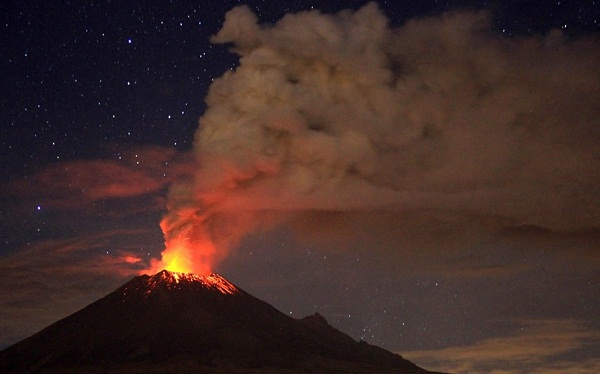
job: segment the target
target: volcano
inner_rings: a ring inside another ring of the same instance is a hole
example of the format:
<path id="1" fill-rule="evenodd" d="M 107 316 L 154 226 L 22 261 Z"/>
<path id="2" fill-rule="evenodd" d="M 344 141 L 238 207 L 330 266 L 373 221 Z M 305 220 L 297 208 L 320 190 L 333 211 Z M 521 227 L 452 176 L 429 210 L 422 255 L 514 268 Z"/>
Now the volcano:
<path id="1" fill-rule="evenodd" d="M 201 276 L 164 270 L 152 276 L 143 275 L 134 278 L 110 294 L 75 313 L 51 325 L 34 335 L 0 352 L 0 372 L 81 373 L 108 373 L 261 372 L 325 372 L 430 373 L 397 355 L 364 342 L 358 342 L 332 327 L 319 313 L 299 320 L 289 317 L 265 302 L 252 296 L 217 274 Z"/>

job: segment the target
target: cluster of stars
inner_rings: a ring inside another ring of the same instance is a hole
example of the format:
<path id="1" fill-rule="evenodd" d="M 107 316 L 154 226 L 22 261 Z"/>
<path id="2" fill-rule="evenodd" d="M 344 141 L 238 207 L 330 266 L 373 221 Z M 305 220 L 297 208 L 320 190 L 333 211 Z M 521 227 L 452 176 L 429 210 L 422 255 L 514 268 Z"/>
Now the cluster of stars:
<path id="1" fill-rule="evenodd" d="M 3 69 L 11 78 L 4 87 L 6 96 L 2 101 L 2 112 L 7 126 L 3 127 L 4 148 L 10 150 L 6 172 L 36 168 L 48 162 L 94 156 L 93 151 L 102 142 L 131 141 L 137 143 L 148 142 L 183 148 L 188 148 L 204 106 L 206 91 L 213 79 L 237 64 L 235 58 L 222 47 L 216 52 L 219 63 L 215 63 L 214 46 L 209 43 L 209 36 L 219 30 L 221 21 L 197 7 L 172 3 L 167 13 L 161 5 L 117 7 L 107 3 L 67 4 L 28 3 L 9 7 L 9 16 L 3 26 L 3 45 L 8 48 L 2 63 Z M 18 161 L 25 158 L 32 160 L 26 166 Z M 62 18 L 58 27 L 53 18 Z M 226 9 L 219 9 L 223 15 Z"/>

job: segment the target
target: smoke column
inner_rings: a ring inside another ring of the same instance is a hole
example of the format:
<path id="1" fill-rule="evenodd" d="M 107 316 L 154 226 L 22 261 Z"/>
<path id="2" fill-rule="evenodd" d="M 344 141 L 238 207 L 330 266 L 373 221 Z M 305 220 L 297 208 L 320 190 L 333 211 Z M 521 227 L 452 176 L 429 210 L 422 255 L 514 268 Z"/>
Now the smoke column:
<path id="1" fill-rule="evenodd" d="M 175 255 L 193 272 L 208 273 L 248 232 L 267 229 L 293 216 L 331 212 L 410 211 L 420 209 L 466 211 L 476 215 L 501 217 L 515 224 L 540 225 L 557 231 L 598 227 L 599 198 L 600 44 L 597 37 L 571 41 L 555 30 L 544 36 L 513 39 L 502 38 L 492 31 L 487 12 L 453 12 L 436 17 L 411 20 L 399 28 L 391 28 L 386 17 L 373 2 L 360 9 L 331 15 L 313 11 L 286 15 L 275 24 L 259 25 L 256 16 L 244 5 L 228 12 L 222 30 L 211 39 L 215 43 L 229 43 L 240 58 L 240 66 L 213 82 L 207 98 L 208 109 L 200 119 L 194 149 L 198 165 L 194 177 L 174 184 L 168 198 L 168 212 L 161 224 L 167 243 L 162 262 Z"/>

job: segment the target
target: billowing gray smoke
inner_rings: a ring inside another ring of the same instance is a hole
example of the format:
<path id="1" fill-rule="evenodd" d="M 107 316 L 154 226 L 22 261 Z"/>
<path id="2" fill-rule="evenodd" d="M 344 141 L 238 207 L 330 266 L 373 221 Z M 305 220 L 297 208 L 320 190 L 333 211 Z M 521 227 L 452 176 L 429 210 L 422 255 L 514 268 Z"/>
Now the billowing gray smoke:
<path id="1" fill-rule="evenodd" d="M 541 225 L 554 229 L 597 228 L 600 221 L 600 147 L 600 45 L 598 37 L 569 42 L 556 30 L 548 35 L 518 39 L 501 38 L 492 32 L 488 13 L 449 13 L 438 17 L 413 20 L 396 29 L 389 27 L 387 19 L 374 3 L 361 9 L 330 15 L 314 11 L 287 15 L 273 25 L 258 25 L 256 16 L 244 5 L 228 12 L 222 30 L 212 39 L 216 43 L 232 43 L 234 53 L 240 54 L 240 66 L 213 82 L 194 142 L 199 166 L 194 180 L 175 184 L 169 198 L 169 212 L 162 225 L 167 241 L 184 233 L 191 243 L 211 237 L 217 253 L 197 261 L 219 261 L 244 235 L 261 227 L 265 228 L 289 216 L 318 211 L 353 212 L 431 210 L 463 211 L 475 215 L 500 217 L 515 224 Z"/>

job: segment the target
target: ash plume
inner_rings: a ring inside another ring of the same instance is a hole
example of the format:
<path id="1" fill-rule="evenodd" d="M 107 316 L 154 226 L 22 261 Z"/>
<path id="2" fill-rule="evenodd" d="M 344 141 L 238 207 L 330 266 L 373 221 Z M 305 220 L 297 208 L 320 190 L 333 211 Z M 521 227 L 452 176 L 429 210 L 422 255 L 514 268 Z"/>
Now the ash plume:
<path id="1" fill-rule="evenodd" d="M 168 213 L 161 224 L 167 241 L 184 236 L 192 249 L 196 241 L 209 241 L 215 246 L 207 253 L 190 251 L 190 262 L 216 263 L 247 234 L 305 214 L 387 211 L 398 212 L 420 210 L 459 211 L 478 216 L 496 216 L 514 224 L 538 225 L 557 230 L 598 228 L 599 193 L 600 43 L 596 36 L 569 41 L 557 30 L 547 35 L 512 39 L 500 37 L 492 29 L 489 13 L 481 12 L 453 12 L 430 18 L 414 19 L 395 29 L 374 2 L 358 10 L 329 14 L 312 11 L 288 14 L 274 24 L 262 25 L 248 7 L 240 6 L 228 12 L 222 29 L 211 39 L 215 43 L 228 43 L 240 57 L 239 67 L 213 82 L 207 98 L 208 109 L 200 119 L 194 149 L 198 164 L 194 178 L 176 183 L 169 192 Z"/>

